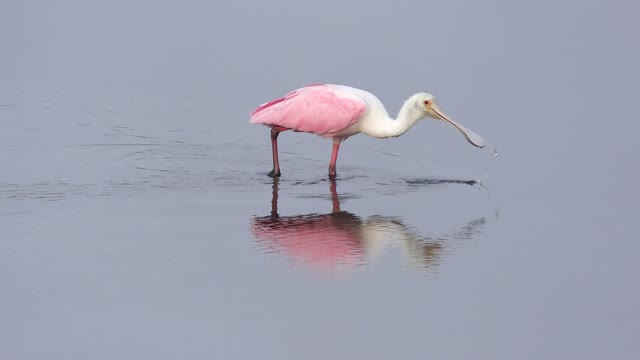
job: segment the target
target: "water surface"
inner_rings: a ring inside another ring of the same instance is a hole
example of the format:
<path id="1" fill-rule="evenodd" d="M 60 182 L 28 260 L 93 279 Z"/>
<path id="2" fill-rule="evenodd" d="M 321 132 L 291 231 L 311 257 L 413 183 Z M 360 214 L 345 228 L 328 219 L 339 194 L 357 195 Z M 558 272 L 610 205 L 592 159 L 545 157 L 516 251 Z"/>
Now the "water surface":
<path id="1" fill-rule="evenodd" d="M 547 359 L 633 359 L 640 354 L 635 337 L 640 331 L 636 219 L 639 215 L 635 150 L 639 128 L 632 95 L 638 81 L 635 6 L 621 2 L 538 2 L 528 5 L 403 2 L 368 4 L 328 1 L 321 5 L 244 2 L 179 5 L 141 1 L 132 3 L 35 5 L 29 3 L 9 4 L 0 14 L 5 55 L 0 58 L 0 166 L 0 309 L 0 355 L 6 359 L 221 358 L 310 359 L 342 358 Z M 355 136 L 342 145 L 336 182 L 326 179 L 331 142 L 308 135 L 285 133 L 280 137 L 282 179 L 267 178 L 271 157 L 268 129 L 248 125 L 251 108 L 298 86 L 320 81 L 358 86 L 375 92 L 393 113 L 412 92 L 431 91 L 447 113 L 489 141 L 484 151 L 470 146 L 457 131 L 443 123 L 426 119 L 401 138 L 384 140 Z"/>

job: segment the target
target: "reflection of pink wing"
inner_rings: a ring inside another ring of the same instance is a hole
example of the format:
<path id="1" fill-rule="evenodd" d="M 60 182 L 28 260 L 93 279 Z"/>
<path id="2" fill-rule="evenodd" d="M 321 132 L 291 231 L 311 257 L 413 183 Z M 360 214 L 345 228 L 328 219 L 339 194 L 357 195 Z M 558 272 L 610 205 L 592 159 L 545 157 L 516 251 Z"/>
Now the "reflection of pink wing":
<path id="1" fill-rule="evenodd" d="M 330 136 L 355 124 L 366 110 L 366 103 L 350 94 L 345 93 L 347 90 L 324 84 L 314 84 L 288 93 L 285 97 L 273 100 L 260 106 L 251 113 L 251 123 L 275 126 L 280 126 L 302 132 L 308 132 L 323 136 Z"/>
<path id="2" fill-rule="evenodd" d="M 360 238 L 353 228 L 344 225 L 344 220 L 332 214 L 325 215 L 282 217 L 274 222 L 270 217 L 258 218 L 253 219 L 251 229 L 253 234 L 257 239 L 267 242 L 267 246 L 279 252 L 283 252 L 298 260 L 315 267 L 334 268 L 340 265 L 355 265 L 360 262 L 363 252 L 363 246 Z"/>

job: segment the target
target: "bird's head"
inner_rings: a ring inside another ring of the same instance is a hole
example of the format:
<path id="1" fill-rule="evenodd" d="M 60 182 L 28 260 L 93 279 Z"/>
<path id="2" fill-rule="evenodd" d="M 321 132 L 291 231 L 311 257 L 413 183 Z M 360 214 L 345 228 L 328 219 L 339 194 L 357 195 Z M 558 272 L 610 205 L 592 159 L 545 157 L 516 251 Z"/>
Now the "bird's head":
<path id="1" fill-rule="evenodd" d="M 429 117 L 440 120 L 443 120 L 456 128 L 464 135 L 468 142 L 477 147 L 482 148 L 485 146 L 485 142 L 483 138 L 460 124 L 454 121 L 443 112 L 439 107 L 434 96 L 428 93 L 419 93 L 414 95 L 415 105 L 418 109 L 424 113 L 425 117 Z"/>

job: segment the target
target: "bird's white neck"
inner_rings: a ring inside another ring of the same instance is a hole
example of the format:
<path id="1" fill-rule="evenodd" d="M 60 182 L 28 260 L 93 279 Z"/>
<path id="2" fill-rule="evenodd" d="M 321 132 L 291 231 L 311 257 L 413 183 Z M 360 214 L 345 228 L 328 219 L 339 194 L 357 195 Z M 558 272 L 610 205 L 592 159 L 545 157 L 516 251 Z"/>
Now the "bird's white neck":
<path id="1" fill-rule="evenodd" d="M 381 138 L 396 137 L 402 135 L 426 115 L 420 108 L 416 107 L 416 103 L 413 97 L 406 100 L 400 110 L 396 119 L 391 118 L 384 109 L 379 109 L 372 114 L 370 119 L 362 129 L 362 132 L 372 137 Z"/>

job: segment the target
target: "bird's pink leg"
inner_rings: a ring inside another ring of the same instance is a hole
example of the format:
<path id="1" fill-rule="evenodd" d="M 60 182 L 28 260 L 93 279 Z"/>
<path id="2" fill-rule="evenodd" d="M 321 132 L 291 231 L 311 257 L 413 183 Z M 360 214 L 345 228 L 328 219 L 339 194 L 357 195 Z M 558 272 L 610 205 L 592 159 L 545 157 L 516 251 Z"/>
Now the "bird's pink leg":
<path id="1" fill-rule="evenodd" d="M 290 129 L 284 127 L 278 126 L 273 126 L 271 129 L 272 152 L 273 160 L 273 167 L 272 171 L 267 174 L 272 177 L 277 177 L 281 176 L 281 173 L 279 165 L 278 152 L 277 139 L 280 132 L 285 131 Z"/>
<path id="2" fill-rule="evenodd" d="M 331 159 L 329 166 L 329 178 L 334 179 L 335 179 L 337 174 L 336 171 L 336 165 L 339 148 L 342 141 L 342 139 L 338 138 L 334 138 L 333 141 L 333 147 Z"/>

